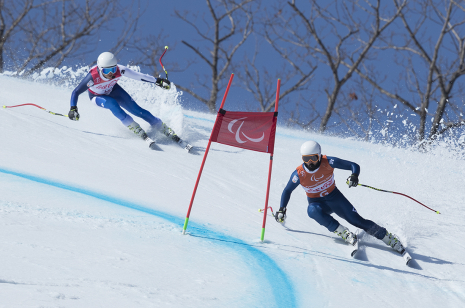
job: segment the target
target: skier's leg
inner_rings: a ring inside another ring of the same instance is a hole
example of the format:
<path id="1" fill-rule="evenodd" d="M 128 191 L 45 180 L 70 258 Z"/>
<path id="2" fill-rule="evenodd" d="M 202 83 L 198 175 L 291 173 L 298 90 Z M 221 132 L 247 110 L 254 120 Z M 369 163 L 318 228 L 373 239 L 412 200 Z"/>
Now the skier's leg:
<path id="1" fill-rule="evenodd" d="M 372 221 L 365 219 L 358 214 L 357 210 L 353 206 L 337 188 L 331 194 L 331 198 L 326 201 L 330 208 L 339 216 L 344 219 L 352 225 L 362 229 L 369 234 L 379 239 L 383 239 L 386 234 L 386 229 L 378 225 Z"/>
<path id="2" fill-rule="evenodd" d="M 134 121 L 132 117 L 125 112 L 114 98 L 107 96 L 101 95 L 103 96 L 95 96 L 91 99 L 96 105 L 103 108 L 108 109 L 127 127 L 137 135 L 141 137 L 144 141 L 147 137 L 145 132 L 139 125 L 139 124 Z"/>
<path id="3" fill-rule="evenodd" d="M 143 119 L 151 125 L 158 129 L 162 129 L 162 125 L 163 125 L 162 121 L 158 118 L 154 116 L 148 111 L 139 106 L 123 88 L 117 84 L 113 87 L 113 91 L 109 95 L 118 101 L 120 106 L 127 110 L 130 113 L 134 115 Z"/>
<path id="4" fill-rule="evenodd" d="M 146 121 L 153 127 L 161 131 L 162 133 L 176 142 L 180 142 L 180 139 L 175 132 L 158 118 L 154 116 L 148 111 L 140 107 L 130 96 L 123 88 L 116 84 L 110 94 L 113 97 L 119 102 L 122 107 L 132 114 L 142 118 Z"/>
<path id="5" fill-rule="evenodd" d="M 133 121 L 132 117 L 127 114 L 119 105 L 117 101 L 113 98 L 109 96 L 103 95 L 99 96 L 95 96 L 92 98 L 92 102 L 94 102 L 97 106 L 110 110 L 113 114 L 116 117 L 126 126 L 127 126 L 133 122 Z"/>
<path id="6" fill-rule="evenodd" d="M 326 205 L 324 201 L 319 203 L 315 202 L 309 202 L 308 211 L 308 215 L 315 220 L 321 225 L 326 227 L 329 231 L 334 233 L 339 236 L 347 242 L 353 245 L 356 237 L 353 233 L 349 231 L 349 229 L 342 225 L 329 214 L 333 213 L 330 207 Z"/>
<path id="7" fill-rule="evenodd" d="M 329 232 L 334 232 L 337 228 L 339 226 L 339 222 L 336 220 L 330 215 L 332 212 L 329 208 L 325 206 L 320 203 L 315 202 L 311 202 L 309 199 L 309 203 L 307 211 L 308 215 L 308 216 L 316 221 L 321 225 L 327 228 Z"/>

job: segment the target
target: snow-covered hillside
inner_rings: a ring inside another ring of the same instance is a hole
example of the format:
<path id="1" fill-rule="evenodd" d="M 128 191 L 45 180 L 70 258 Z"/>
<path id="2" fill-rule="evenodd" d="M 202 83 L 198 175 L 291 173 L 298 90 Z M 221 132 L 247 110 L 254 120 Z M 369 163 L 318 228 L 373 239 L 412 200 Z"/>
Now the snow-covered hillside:
<path id="1" fill-rule="evenodd" d="M 453 151 L 437 149 L 428 154 L 313 134 L 279 127 L 277 133 L 269 206 L 278 209 L 281 193 L 291 174 L 301 162 L 299 148 L 304 141 L 312 139 L 320 143 L 325 154 L 357 162 L 361 167 L 360 182 L 375 187 L 407 194 L 443 213 L 438 215 L 407 198 L 362 187 L 348 189 L 344 180 L 351 174 L 342 170 L 335 170 L 336 182 L 340 190 L 354 205 L 363 217 L 373 220 L 401 238 L 416 261 L 412 267 L 406 267 L 399 256 L 381 242 L 364 234 L 359 259 L 349 258 L 346 244 L 307 216 L 307 203 L 304 191 L 299 188 L 294 192 L 288 207 L 287 229 L 278 224 L 269 215 L 264 243 L 259 242 L 262 216 L 257 210 L 264 207 L 269 155 L 216 144 L 212 144 L 190 217 L 187 236 L 180 233 L 215 116 L 183 110 L 178 102 L 182 96 L 174 89 L 166 91 L 139 83 L 121 83 L 140 104 L 167 122 L 198 149 L 198 155 L 191 155 L 155 132 L 149 132 L 158 142 L 163 151 L 152 151 L 107 111 L 92 105 L 85 94 L 81 95 L 78 104 L 81 120 L 74 122 L 30 106 L 0 110 L 0 307 L 358 307 L 465 307 L 465 227 L 463 179 L 465 174 L 465 161 L 456 159 Z M 68 113 L 71 90 L 1 76 L 0 106 L 33 103 L 55 112 Z"/>

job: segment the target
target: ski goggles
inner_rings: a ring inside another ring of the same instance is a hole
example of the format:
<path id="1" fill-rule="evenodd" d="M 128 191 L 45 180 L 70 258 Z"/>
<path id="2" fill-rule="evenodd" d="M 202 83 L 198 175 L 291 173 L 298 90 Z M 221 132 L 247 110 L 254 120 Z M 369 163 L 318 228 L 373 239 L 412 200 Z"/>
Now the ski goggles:
<path id="1" fill-rule="evenodd" d="M 117 70 L 117 66 L 113 66 L 115 67 L 103 68 L 102 69 L 102 73 L 105 74 L 109 74 L 110 72 L 114 74 L 115 74 Z"/>
<path id="2" fill-rule="evenodd" d="M 312 155 L 303 155 L 302 158 L 305 163 L 307 163 L 311 162 L 315 163 L 319 161 L 319 154 L 314 154 Z"/>

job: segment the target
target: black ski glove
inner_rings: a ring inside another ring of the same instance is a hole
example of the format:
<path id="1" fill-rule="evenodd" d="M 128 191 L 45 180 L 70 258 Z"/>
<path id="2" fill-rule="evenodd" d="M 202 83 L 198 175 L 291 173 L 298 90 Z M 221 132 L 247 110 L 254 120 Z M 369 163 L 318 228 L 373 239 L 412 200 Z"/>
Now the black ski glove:
<path id="1" fill-rule="evenodd" d="M 350 187 L 354 187 L 358 186 L 359 181 L 358 179 L 358 175 L 354 174 L 351 175 L 351 176 L 347 178 L 347 183 L 349 187 L 350 189 Z"/>
<path id="2" fill-rule="evenodd" d="M 170 89 L 170 81 L 168 79 L 160 78 L 156 78 L 156 82 L 155 84 L 160 87 L 166 89 Z"/>
<path id="3" fill-rule="evenodd" d="M 286 213 L 287 209 L 285 207 L 281 207 L 275 214 L 275 220 L 279 223 L 281 223 L 285 221 L 286 217 Z"/>
<path id="4" fill-rule="evenodd" d="M 77 106 L 72 106 L 70 109 L 69 113 L 68 114 L 69 119 L 74 121 L 78 121 L 80 117 L 80 116 L 78 112 Z"/>

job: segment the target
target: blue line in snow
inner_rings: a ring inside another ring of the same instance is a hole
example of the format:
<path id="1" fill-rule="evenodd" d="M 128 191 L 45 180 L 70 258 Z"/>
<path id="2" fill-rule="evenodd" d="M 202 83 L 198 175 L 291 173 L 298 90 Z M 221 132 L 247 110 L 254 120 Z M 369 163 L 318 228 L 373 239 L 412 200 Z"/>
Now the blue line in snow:
<path id="1" fill-rule="evenodd" d="M 255 262 L 250 262 L 253 260 L 246 256 L 246 262 L 254 273 L 265 278 L 268 282 L 271 289 L 270 291 L 274 296 L 276 307 L 296 307 L 296 298 L 292 284 L 286 274 L 278 266 L 275 261 L 263 252 L 241 240 L 207 228 L 203 226 L 189 221 L 189 226 L 188 230 L 190 234 L 205 238 L 213 237 L 221 241 L 217 242 L 234 249 L 237 253 L 241 248 L 247 253 L 252 256 Z M 6 174 L 16 176 L 40 183 L 90 196 L 96 198 L 162 218 L 178 226 L 182 229 L 184 223 L 184 219 L 173 215 L 142 206 L 128 201 L 85 189 L 75 187 L 51 180 L 27 174 L 0 168 L 0 172 Z"/>
<path id="2" fill-rule="evenodd" d="M 184 113 L 184 117 L 189 118 L 200 120 L 206 121 L 209 122 L 215 123 L 215 121 L 213 120 L 203 118 L 197 117 L 186 115 Z"/>

